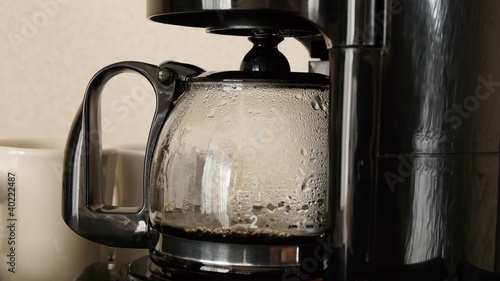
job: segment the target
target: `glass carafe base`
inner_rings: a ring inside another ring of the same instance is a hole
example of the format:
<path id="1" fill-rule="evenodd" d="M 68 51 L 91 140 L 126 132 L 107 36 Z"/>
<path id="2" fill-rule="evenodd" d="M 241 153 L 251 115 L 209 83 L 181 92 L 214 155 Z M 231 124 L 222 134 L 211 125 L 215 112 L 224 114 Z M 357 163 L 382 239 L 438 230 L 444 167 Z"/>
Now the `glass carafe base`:
<path id="1" fill-rule="evenodd" d="M 226 243 L 189 239 L 158 233 L 158 241 L 150 256 L 155 265 L 160 268 L 163 275 L 171 277 L 186 277 L 194 274 L 203 280 L 207 278 L 218 277 L 213 280 L 221 280 L 220 278 L 234 277 L 264 280 L 296 280 L 296 276 L 301 280 L 321 280 L 324 256 L 322 247 L 319 242 L 315 244 L 252 244 L 251 239 L 245 244 L 230 243 L 229 237 Z"/>

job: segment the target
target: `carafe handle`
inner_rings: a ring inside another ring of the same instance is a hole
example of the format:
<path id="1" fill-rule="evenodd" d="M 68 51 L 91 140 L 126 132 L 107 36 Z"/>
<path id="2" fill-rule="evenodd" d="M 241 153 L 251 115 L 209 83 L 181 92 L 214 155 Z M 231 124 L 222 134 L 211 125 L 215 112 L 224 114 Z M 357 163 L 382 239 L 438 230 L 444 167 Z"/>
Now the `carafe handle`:
<path id="1" fill-rule="evenodd" d="M 173 62 L 165 62 L 160 67 L 140 62 L 120 62 L 108 66 L 96 73 L 89 83 L 85 95 L 84 100 L 74 121 L 68 139 L 65 154 L 63 180 L 63 218 L 70 228 L 81 236 L 98 243 L 113 247 L 148 248 L 154 237 L 149 237 L 149 182 L 148 177 L 143 176 L 143 206 L 133 207 L 108 206 L 102 200 L 101 175 L 101 152 L 100 111 L 99 106 L 102 89 L 111 78 L 122 73 L 137 73 L 145 77 L 152 84 L 156 97 L 156 111 L 154 115 L 147 145 L 144 166 L 144 175 L 150 171 L 154 149 L 156 145 L 160 131 L 172 107 L 174 98 L 183 92 L 185 78 L 201 74 L 203 70 L 195 66 Z"/>

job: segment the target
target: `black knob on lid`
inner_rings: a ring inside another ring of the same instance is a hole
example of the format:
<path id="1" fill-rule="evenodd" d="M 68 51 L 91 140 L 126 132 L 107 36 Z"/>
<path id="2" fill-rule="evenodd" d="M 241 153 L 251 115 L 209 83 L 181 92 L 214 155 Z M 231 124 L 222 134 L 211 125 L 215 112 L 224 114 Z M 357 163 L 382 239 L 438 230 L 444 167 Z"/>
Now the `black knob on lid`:
<path id="1" fill-rule="evenodd" d="M 278 49 L 278 44 L 284 40 L 284 38 L 275 34 L 275 32 L 266 30 L 257 30 L 252 37 L 248 38 L 254 45 L 252 49 L 246 54 L 241 64 L 240 69 L 242 71 L 265 71 L 290 72 L 290 66 L 286 58 Z"/>

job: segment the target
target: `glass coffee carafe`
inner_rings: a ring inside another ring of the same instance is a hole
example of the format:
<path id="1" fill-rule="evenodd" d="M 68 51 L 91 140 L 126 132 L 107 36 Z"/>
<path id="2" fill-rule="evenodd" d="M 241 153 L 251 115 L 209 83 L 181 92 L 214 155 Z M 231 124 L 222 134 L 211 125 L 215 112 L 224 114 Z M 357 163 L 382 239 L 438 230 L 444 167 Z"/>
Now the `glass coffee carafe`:
<path id="1" fill-rule="evenodd" d="M 149 248 L 152 261 L 164 270 L 174 272 L 194 270 L 212 272 L 244 274 L 251 272 L 292 270 L 299 267 L 304 258 L 317 256 L 318 240 L 327 230 L 328 110 L 328 77 L 318 74 L 290 72 L 288 64 L 276 47 L 282 39 L 275 36 L 258 34 L 251 39 L 256 45 L 245 58 L 240 71 L 206 73 L 194 66 L 171 62 L 165 63 L 158 67 L 138 62 L 117 63 L 101 70 L 90 82 L 82 108 L 73 126 L 67 145 L 65 179 L 65 220 L 71 228 L 81 235 L 93 241 L 111 246 Z M 100 174 L 101 150 L 98 113 L 99 95 L 104 84 L 115 75 L 126 71 L 138 72 L 149 80 L 156 92 L 157 106 L 146 151 L 143 206 L 129 207 L 105 205 L 101 197 Z"/>
<path id="2" fill-rule="evenodd" d="M 324 233 L 326 213 L 327 124 L 328 92 L 320 77 L 308 74 L 291 77 L 256 79 L 249 72 L 245 78 L 242 73 L 226 72 L 212 74 L 192 79 L 190 85 L 172 111 L 160 134 L 158 143 L 154 152 L 150 180 L 152 229 L 161 234 L 162 238 L 172 240 L 179 246 L 183 244 L 200 247 L 200 241 L 207 241 L 227 244 L 227 249 L 221 255 L 234 250 L 232 245 L 249 244 L 276 245 L 315 244 L 315 239 Z M 181 250 L 178 254 L 187 258 L 207 260 L 202 256 L 210 251 L 200 251 L 200 256 L 188 257 Z M 226 263 L 231 262 L 225 257 L 221 257 Z M 256 256 L 260 262 L 263 256 Z M 209 254 L 213 256 L 213 248 Z"/>

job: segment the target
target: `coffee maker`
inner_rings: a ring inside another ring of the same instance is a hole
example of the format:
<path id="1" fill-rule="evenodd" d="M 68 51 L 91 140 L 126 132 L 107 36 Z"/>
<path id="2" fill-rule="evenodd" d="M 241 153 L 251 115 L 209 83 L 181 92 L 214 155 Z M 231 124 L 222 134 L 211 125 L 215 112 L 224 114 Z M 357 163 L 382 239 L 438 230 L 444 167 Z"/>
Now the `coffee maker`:
<path id="1" fill-rule="evenodd" d="M 500 280 L 498 213 L 499 204 L 499 157 L 500 129 L 497 92 L 500 85 L 500 56 L 499 52 L 500 2 L 492 0 L 477 1 L 457 0 L 389 0 L 205 1 L 147 0 L 147 14 L 151 20 L 162 23 L 204 28 L 211 33 L 251 37 L 255 30 L 274 30 L 281 36 L 295 37 L 307 47 L 313 60 L 310 65 L 311 72 L 329 74 L 330 94 L 328 140 L 329 156 L 327 233 L 318 241 L 322 254 L 300 257 L 301 269 L 292 277 L 282 275 L 270 277 L 275 279 L 308 280 L 307 269 L 321 267 L 324 280 Z M 162 270 L 146 258 L 127 266 L 130 275 L 154 279 Z M 66 191 L 64 213 L 65 220 L 73 229 L 77 228 L 79 215 L 70 206 L 76 201 L 73 193 Z M 147 221 L 140 212 L 136 212 L 142 223 L 128 239 L 140 247 L 147 247 L 149 242 L 140 238 L 147 227 Z M 75 177 L 70 171 L 65 176 L 66 190 Z M 211 273 L 224 277 L 223 269 L 210 268 Z M 189 69 L 184 76 L 194 75 L 198 70 Z M 182 275 L 161 278 L 188 278 Z M 158 75 L 152 70 L 148 75 Z"/>

